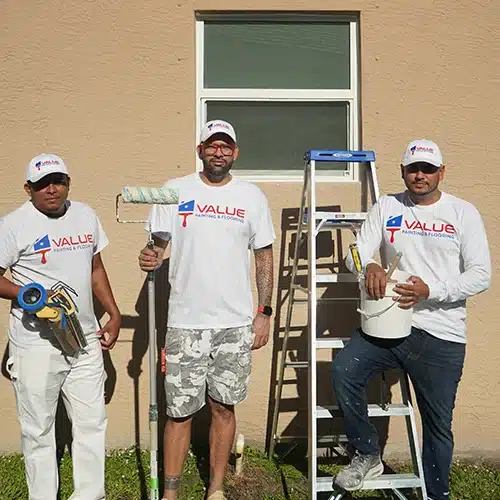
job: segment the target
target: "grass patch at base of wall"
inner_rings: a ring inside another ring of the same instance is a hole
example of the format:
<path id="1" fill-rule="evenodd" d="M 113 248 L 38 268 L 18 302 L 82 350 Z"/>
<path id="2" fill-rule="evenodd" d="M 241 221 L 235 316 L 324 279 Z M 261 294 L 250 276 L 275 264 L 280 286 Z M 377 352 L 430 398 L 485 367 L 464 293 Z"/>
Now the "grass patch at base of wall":
<path id="1" fill-rule="evenodd" d="M 260 452 L 252 448 L 245 448 L 243 473 L 237 478 L 234 474 L 234 467 L 230 464 L 225 484 L 225 492 L 228 500 L 305 500 L 307 496 L 307 482 L 303 473 L 304 461 L 300 465 L 288 464 L 279 465 L 270 461 Z M 149 454 L 132 448 L 125 450 L 117 450 L 109 453 L 106 462 L 106 500 L 147 500 L 149 493 Z M 500 468 L 494 464 L 457 461 L 453 466 L 451 481 L 451 500 L 500 500 Z M 28 496 L 24 473 L 24 461 L 21 455 L 0 456 L 0 500 L 26 500 Z M 207 457 L 190 452 L 184 470 L 179 500 L 203 500 L 205 493 L 204 481 L 208 470 L 208 462 Z M 60 500 L 67 500 L 72 492 L 72 467 L 71 458 L 66 454 L 60 463 L 61 489 Z M 389 492 L 359 492 L 343 498 L 378 500 L 394 498 Z M 394 469 L 401 471 L 409 470 L 407 466 L 394 464 Z M 323 468 L 324 472 L 332 472 L 331 467 Z"/>

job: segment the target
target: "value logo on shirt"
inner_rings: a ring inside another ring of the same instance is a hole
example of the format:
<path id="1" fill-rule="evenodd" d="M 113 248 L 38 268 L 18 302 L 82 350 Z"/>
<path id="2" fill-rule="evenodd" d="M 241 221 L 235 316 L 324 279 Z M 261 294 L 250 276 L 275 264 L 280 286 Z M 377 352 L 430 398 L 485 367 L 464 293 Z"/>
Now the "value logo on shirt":
<path id="1" fill-rule="evenodd" d="M 398 216 L 390 216 L 386 223 L 386 229 L 390 234 L 390 240 L 389 240 L 391 244 L 394 243 L 395 239 L 395 234 L 399 231 L 401 231 L 403 217 L 404 216 L 400 215 Z"/>
<path id="2" fill-rule="evenodd" d="M 395 235 L 398 231 L 402 231 L 402 234 L 418 236 L 426 236 L 446 238 L 451 239 L 455 239 L 456 231 L 453 225 L 440 222 L 421 222 L 417 220 L 411 220 L 403 219 L 403 215 L 396 216 L 390 216 L 387 220 L 385 226 L 386 230 L 391 234 L 389 241 L 392 245 L 395 240 Z"/>
<path id="3" fill-rule="evenodd" d="M 36 240 L 33 246 L 33 250 L 35 254 L 41 254 L 41 264 L 47 264 L 47 259 L 46 254 L 53 249 L 55 252 L 80 250 L 87 248 L 92 247 L 94 242 L 92 234 L 82 234 L 53 238 L 49 238 L 48 233 L 42 237 Z"/>
<path id="4" fill-rule="evenodd" d="M 51 250 L 51 243 L 48 234 L 35 241 L 33 248 L 35 254 L 41 254 L 41 264 L 47 264 L 46 254 Z"/>
<path id="5" fill-rule="evenodd" d="M 178 207 L 178 212 L 182 219 L 182 227 L 186 227 L 188 216 L 193 215 L 196 217 L 215 219 L 229 220 L 243 223 L 245 219 L 246 210 L 242 208 L 231 207 L 222 205 L 204 204 L 197 204 L 194 199 L 189 201 L 180 203 Z"/>

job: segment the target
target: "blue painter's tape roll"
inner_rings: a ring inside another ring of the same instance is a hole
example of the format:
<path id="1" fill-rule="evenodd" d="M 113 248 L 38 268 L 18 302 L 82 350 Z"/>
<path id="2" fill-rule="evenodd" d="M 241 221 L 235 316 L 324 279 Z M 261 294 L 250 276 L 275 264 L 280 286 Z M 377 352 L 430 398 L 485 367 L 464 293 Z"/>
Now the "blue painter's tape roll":
<path id="1" fill-rule="evenodd" d="M 37 283 L 32 283 L 26 285 L 22 287 L 18 294 L 17 299 L 20 306 L 26 311 L 30 313 L 35 313 L 44 308 L 48 297 L 46 291 L 44 287 Z"/>

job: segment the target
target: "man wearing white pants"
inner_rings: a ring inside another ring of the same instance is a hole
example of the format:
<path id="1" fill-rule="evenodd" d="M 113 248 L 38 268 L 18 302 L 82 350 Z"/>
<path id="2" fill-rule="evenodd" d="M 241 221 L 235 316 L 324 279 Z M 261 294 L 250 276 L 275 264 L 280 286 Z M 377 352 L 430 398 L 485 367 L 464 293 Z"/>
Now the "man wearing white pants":
<path id="1" fill-rule="evenodd" d="M 86 204 L 68 201 L 70 180 L 66 166 L 62 159 L 54 155 L 42 154 L 32 159 L 28 165 L 25 188 L 30 200 L 4 218 L 0 227 L 0 297 L 12 301 L 9 329 L 9 357 L 7 365 L 15 391 L 23 452 L 30 500 L 56 500 L 59 482 L 56 459 L 55 420 L 58 398 L 61 393 L 69 417 L 72 422 L 73 441 L 72 448 L 74 492 L 70 500 L 99 500 L 105 498 L 104 475 L 106 418 L 104 395 L 105 376 L 102 349 L 112 349 L 119 335 L 120 317 L 100 254 L 109 243 L 97 216 Z M 62 288 L 74 301 L 77 317 L 88 344 L 82 352 L 72 355 L 64 351 L 46 320 L 40 319 L 20 307 L 17 297 L 22 286 L 31 283 L 39 283 L 50 294 Z M 93 294 L 98 299 L 109 316 L 109 320 L 101 330 L 93 311 Z M 4 275 L 8 268 L 13 280 L 8 280 Z"/>

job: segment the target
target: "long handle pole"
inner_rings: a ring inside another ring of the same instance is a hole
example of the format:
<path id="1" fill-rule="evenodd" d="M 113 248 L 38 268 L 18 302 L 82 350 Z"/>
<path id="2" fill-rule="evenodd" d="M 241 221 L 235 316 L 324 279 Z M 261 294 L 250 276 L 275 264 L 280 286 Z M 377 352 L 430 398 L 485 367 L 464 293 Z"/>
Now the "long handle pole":
<path id="1" fill-rule="evenodd" d="M 156 346 L 155 298 L 155 271 L 151 271 L 147 273 L 148 291 L 148 322 L 149 344 L 149 370 L 150 392 L 149 417 L 150 435 L 150 500 L 159 500 L 158 460 L 158 418 L 157 395 L 156 372 L 156 355 L 157 351 Z M 147 245 L 149 249 L 154 249 L 154 244 L 151 233 Z"/>

